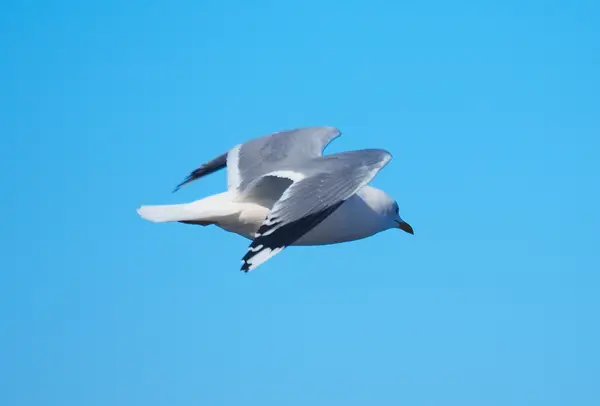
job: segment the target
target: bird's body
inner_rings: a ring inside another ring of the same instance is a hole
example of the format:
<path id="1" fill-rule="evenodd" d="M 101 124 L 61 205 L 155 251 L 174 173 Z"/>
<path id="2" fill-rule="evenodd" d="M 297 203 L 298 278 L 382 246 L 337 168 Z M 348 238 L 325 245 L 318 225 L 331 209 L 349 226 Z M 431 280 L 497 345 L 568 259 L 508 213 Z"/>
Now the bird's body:
<path id="1" fill-rule="evenodd" d="M 145 219 L 155 222 L 177 222 L 202 225 L 213 225 L 253 240 L 243 261 L 242 271 L 252 270 L 289 245 L 325 245 L 361 239 L 391 228 L 400 228 L 412 234 L 412 228 L 399 217 L 397 203 L 383 191 L 366 185 L 392 157 L 386 150 L 362 150 L 322 156 L 322 149 L 341 133 L 332 127 L 309 127 L 268 135 L 239 145 L 192 172 L 180 186 L 225 167 L 228 173 L 228 191 L 186 204 L 155 206 L 142 206 L 137 212 Z"/>
<path id="2" fill-rule="evenodd" d="M 148 220 L 158 222 L 178 221 L 202 225 L 213 224 L 227 231 L 238 234 L 252 241 L 256 233 L 269 213 L 269 207 L 251 202 L 235 202 L 235 195 L 228 191 L 201 200 L 181 205 L 155 206 L 145 206 L 139 209 L 140 215 Z M 301 246 L 327 245 L 357 240 L 369 237 L 383 230 L 386 225 L 393 228 L 398 226 L 388 222 L 378 213 L 375 196 L 379 196 L 385 192 L 370 186 L 366 186 L 351 197 L 329 216 L 304 235 L 290 245 Z M 215 207 L 219 210 L 221 214 L 215 215 Z M 164 217 L 168 213 L 172 217 Z"/>

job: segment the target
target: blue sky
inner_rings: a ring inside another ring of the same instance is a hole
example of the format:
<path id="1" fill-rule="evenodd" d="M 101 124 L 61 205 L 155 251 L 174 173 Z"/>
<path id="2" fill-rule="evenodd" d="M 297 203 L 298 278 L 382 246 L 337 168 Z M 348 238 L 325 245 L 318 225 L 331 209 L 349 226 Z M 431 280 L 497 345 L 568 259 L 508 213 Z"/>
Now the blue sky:
<path id="1" fill-rule="evenodd" d="M 348 405 L 600 405 L 600 326 L 600 282 L 598 197 L 600 106 L 600 5 L 591 1 L 440 2 L 328 1 L 276 2 L 119 2 L 110 0 L 100 4 L 60 1 L 6 4 L 1 14 L 0 175 L 4 191 L 0 288 L 0 405 Z M 335 246 L 290 248 L 249 275 L 237 271 L 249 241 L 215 228 L 151 224 L 140 220 L 134 210 L 141 204 L 188 202 L 224 189 L 225 173 L 216 174 L 173 195 L 169 192 L 193 168 L 243 140 L 275 131 L 306 125 L 333 125 L 344 132 L 326 151 L 386 147 L 395 157 L 373 182 L 398 199 L 403 217 L 415 227 L 415 236 L 389 231 L 367 240 Z"/>

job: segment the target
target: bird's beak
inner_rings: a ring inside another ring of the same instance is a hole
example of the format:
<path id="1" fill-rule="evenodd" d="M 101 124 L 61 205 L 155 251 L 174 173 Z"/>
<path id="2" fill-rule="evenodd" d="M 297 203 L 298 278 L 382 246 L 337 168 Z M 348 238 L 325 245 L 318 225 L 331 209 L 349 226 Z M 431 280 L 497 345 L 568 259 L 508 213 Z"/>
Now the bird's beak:
<path id="1" fill-rule="evenodd" d="M 407 222 L 403 221 L 397 221 L 398 225 L 398 228 L 412 235 L 414 235 L 414 232 L 412 227 Z"/>

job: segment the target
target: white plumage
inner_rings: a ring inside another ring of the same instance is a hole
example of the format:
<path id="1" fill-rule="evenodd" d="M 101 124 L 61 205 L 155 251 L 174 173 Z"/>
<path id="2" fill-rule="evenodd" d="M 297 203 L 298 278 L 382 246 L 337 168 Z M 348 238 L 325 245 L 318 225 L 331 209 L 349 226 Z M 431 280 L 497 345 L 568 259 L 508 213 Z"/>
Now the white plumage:
<path id="1" fill-rule="evenodd" d="M 192 172 L 179 187 L 228 166 L 228 191 L 186 204 L 143 206 L 138 209 L 140 217 L 153 222 L 179 222 L 203 225 L 213 224 L 253 240 L 243 260 L 242 270 L 247 271 L 254 269 L 289 245 L 324 245 L 362 239 L 391 228 L 399 228 L 412 234 L 412 229 L 399 215 L 397 203 L 383 191 L 366 185 L 392 157 L 385 150 L 365 150 L 322 156 L 322 150 L 331 140 L 339 136 L 339 130 L 329 127 L 309 127 L 268 135 L 239 145 Z"/>

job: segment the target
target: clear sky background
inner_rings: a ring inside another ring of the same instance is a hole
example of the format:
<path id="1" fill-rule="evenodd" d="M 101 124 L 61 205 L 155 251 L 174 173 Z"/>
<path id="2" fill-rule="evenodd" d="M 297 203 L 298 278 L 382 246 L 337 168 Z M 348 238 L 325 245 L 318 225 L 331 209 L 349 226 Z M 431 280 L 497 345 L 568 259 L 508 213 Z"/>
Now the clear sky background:
<path id="1" fill-rule="evenodd" d="M 328 405 L 593 406 L 600 404 L 600 284 L 598 192 L 600 141 L 600 5 L 597 1 L 409 2 L 387 1 L 203 1 L 171 2 L 110 0 L 105 2 L 39 1 L 5 4 L 0 15 L 0 175 L 3 188 L 0 273 L 0 404 L 8 406 L 169 405 Z M 395 157 L 373 182 L 399 200 L 402 216 L 415 227 L 415 236 L 392 230 L 363 241 L 327 247 L 290 248 L 249 275 L 238 270 L 249 241 L 218 229 L 143 222 L 134 211 L 139 205 L 191 201 L 224 189 L 225 173 L 215 174 L 173 195 L 170 190 L 195 167 L 247 139 L 283 129 L 308 125 L 332 125 L 344 131 L 326 152 L 372 147 L 389 149 Z"/>

